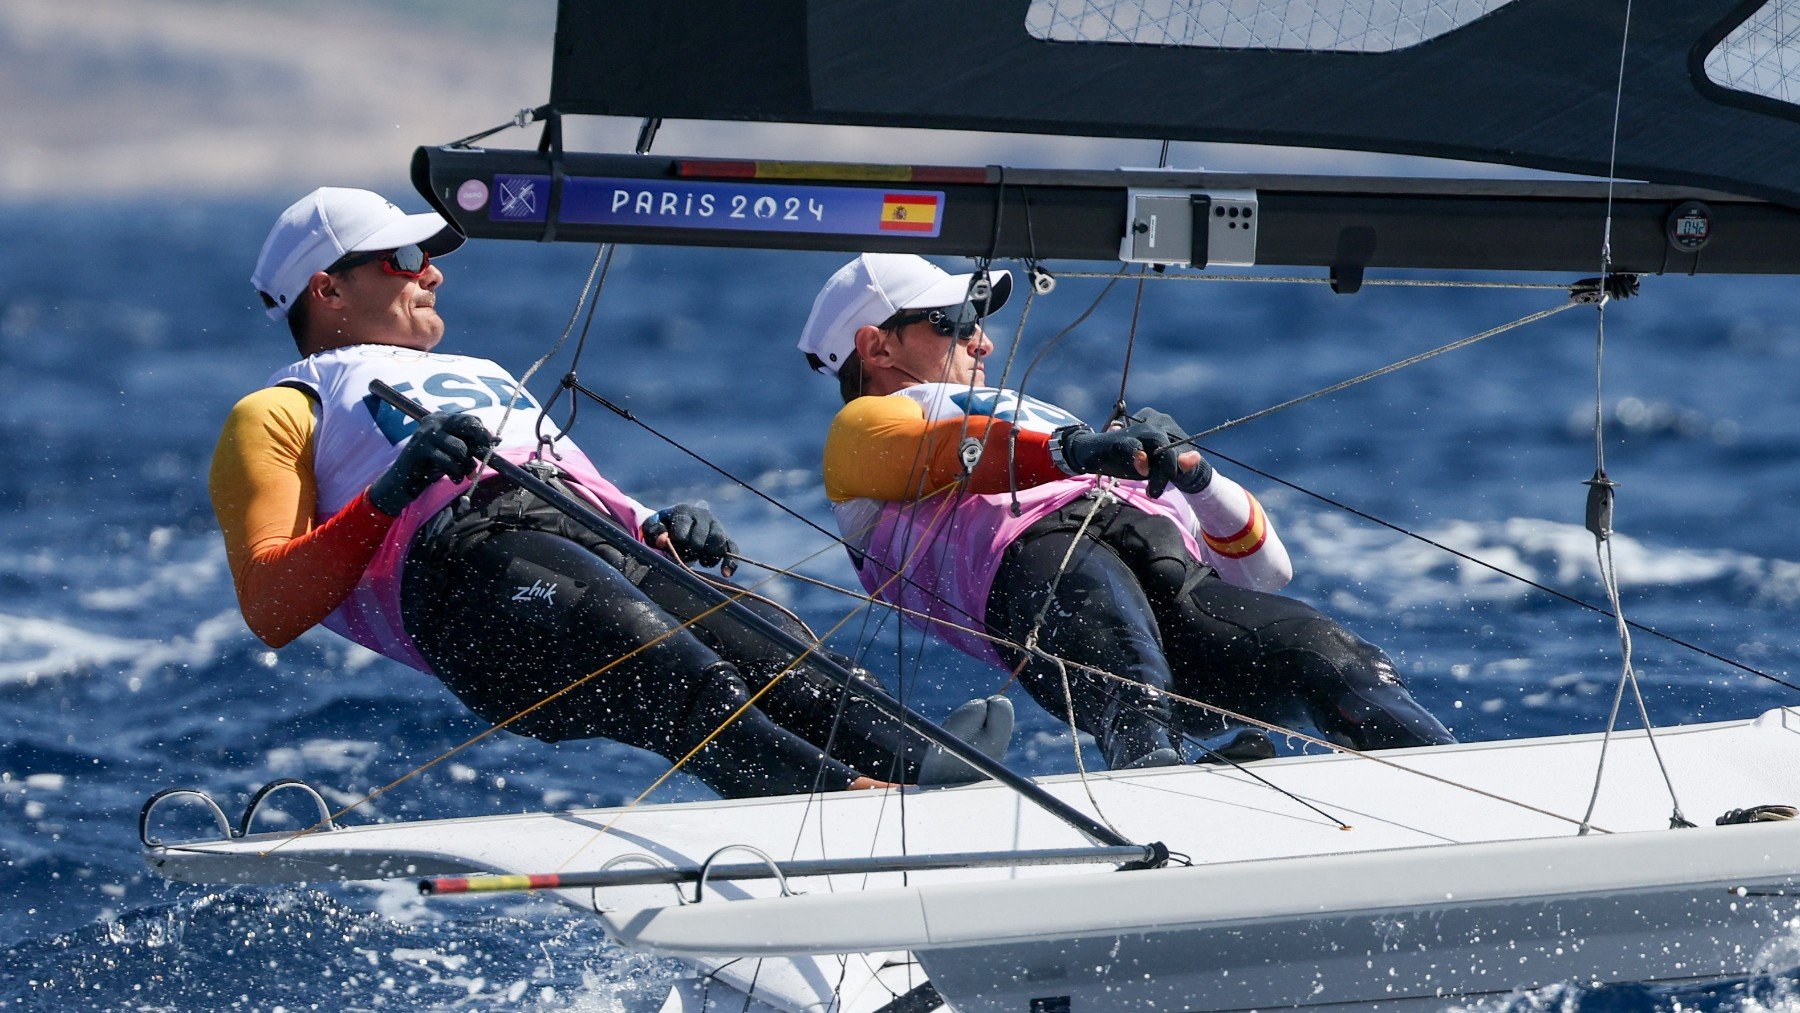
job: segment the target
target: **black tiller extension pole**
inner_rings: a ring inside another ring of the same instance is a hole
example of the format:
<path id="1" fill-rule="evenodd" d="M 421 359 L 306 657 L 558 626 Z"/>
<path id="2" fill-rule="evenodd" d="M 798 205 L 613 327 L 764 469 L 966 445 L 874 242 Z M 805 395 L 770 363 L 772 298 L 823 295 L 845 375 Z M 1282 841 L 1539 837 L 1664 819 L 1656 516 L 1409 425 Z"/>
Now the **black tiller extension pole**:
<path id="1" fill-rule="evenodd" d="M 651 568 L 705 600 L 724 603 L 724 608 L 733 618 L 796 657 L 807 655 L 816 669 L 851 690 L 891 718 L 912 726 L 920 735 L 992 779 L 1001 782 L 1097 843 L 1112 846 L 1133 846 L 1133 842 L 1045 791 L 1042 787 L 1006 767 L 883 692 L 857 678 L 841 664 L 759 616 L 706 581 L 662 555 L 589 506 L 567 494 L 523 468 L 495 455 L 485 462 L 493 471 L 522 487 L 595 534 L 623 554 Z M 378 379 L 368 389 L 379 398 L 416 421 L 430 414 L 425 408 Z"/>

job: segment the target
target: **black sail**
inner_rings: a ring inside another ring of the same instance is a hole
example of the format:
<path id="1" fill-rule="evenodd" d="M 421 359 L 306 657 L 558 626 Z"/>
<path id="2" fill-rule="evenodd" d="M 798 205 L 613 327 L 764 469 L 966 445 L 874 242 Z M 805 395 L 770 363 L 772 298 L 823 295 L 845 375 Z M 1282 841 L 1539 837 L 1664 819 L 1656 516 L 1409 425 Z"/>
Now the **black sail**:
<path id="1" fill-rule="evenodd" d="M 561 0 L 551 102 L 561 113 L 894 126 L 1290 145 L 1456 158 L 1598 175 L 1608 172 L 1625 0 L 1512 0 L 1453 30 L 1390 51 L 1325 51 L 1048 41 L 1026 31 L 1031 0 L 688 0 L 679 4 L 613 0 Z M 1800 107 L 1712 83 L 1703 64 L 1715 45 L 1765 5 L 1763 0 L 1633 0 L 1619 124 L 1616 176 L 1711 188 L 1800 207 Z"/>

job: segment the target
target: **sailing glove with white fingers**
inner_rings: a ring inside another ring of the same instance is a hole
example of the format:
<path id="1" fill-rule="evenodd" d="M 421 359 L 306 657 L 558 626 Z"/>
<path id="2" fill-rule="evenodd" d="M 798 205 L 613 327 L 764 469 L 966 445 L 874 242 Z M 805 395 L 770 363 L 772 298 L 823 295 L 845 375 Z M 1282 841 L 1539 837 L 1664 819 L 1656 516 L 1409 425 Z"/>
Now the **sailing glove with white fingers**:
<path id="1" fill-rule="evenodd" d="M 1173 479 L 1176 465 L 1173 457 L 1161 453 L 1170 441 L 1161 429 L 1135 421 L 1122 427 L 1096 432 L 1084 425 L 1064 427 L 1055 431 L 1050 442 L 1051 455 L 1056 464 L 1067 474 L 1094 474 L 1126 479 L 1149 479 L 1156 494 Z M 1139 470 L 1138 454 L 1145 455 L 1149 474 Z"/>
<path id="2" fill-rule="evenodd" d="M 1162 430 L 1167 440 L 1167 449 L 1160 451 L 1175 463 L 1173 474 L 1169 481 L 1186 494 L 1196 494 L 1207 488 L 1212 481 L 1214 469 L 1203 456 L 1199 456 L 1198 464 L 1191 468 L 1181 469 L 1178 459 L 1181 455 L 1192 452 L 1198 456 L 1198 452 L 1189 441 L 1190 437 L 1171 416 L 1151 408 L 1143 408 L 1130 417 L 1141 423 Z M 1153 479 L 1149 491 L 1152 496 L 1160 495 L 1162 488 Z"/>
<path id="3" fill-rule="evenodd" d="M 472 415 L 439 411 L 420 419 L 414 432 L 392 465 L 371 484 L 368 495 L 371 504 L 383 513 L 396 517 L 440 476 L 462 480 L 471 474 L 479 461 L 491 451 L 494 441 L 479 419 Z"/>
<path id="4" fill-rule="evenodd" d="M 643 523 L 642 532 L 645 541 L 654 544 L 659 536 L 668 535 L 669 545 L 679 558 L 707 567 L 717 565 L 738 553 L 738 546 L 727 534 L 721 523 L 706 507 L 686 504 L 679 504 L 659 511 Z"/>

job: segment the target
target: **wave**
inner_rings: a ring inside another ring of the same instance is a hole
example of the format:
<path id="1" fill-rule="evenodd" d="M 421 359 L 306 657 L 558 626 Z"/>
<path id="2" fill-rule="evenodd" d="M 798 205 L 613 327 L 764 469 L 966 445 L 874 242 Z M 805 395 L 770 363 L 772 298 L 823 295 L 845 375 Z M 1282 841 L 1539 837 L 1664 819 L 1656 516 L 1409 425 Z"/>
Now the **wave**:
<path id="1" fill-rule="evenodd" d="M 606 940 L 595 920 L 573 918 L 546 902 L 425 907 L 408 886 L 404 900 L 396 890 L 375 893 L 376 912 L 350 902 L 368 897 L 369 891 L 345 891 L 347 898 L 311 889 L 187 891 L 179 899 L 57 935 L 26 940 L 8 950 L 0 974 L 0 1005 L 46 1008 L 178 1010 L 242 1008 L 316 1008 L 322 994 L 337 992 L 360 1008 L 623 1009 L 627 1003 L 657 998 L 684 972 L 677 964 L 624 951 Z"/>
<path id="2" fill-rule="evenodd" d="M 1307 580 L 1332 589 L 1349 584 L 1381 597 L 1385 608 L 1401 608 L 1438 603 L 1450 595 L 1492 604 L 1514 603 L 1538 592 L 1523 582 L 1414 539 L 1341 515 L 1287 511 L 1282 537 L 1295 547 Z M 1694 549 L 1658 544 L 1615 533 L 1610 541 L 1621 588 L 1647 592 L 1707 587 L 1738 603 L 1788 608 L 1800 601 L 1800 562 L 1760 557 L 1732 550 Z M 1455 521 L 1423 529 L 1423 536 L 1498 568 L 1577 597 L 1603 601 L 1593 536 L 1583 526 L 1535 518 L 1518 517 L 1495 522 Z"/>
<path id="3" fill-rule="evenodd" d="M 131 684 L 153 671 L 168 666 L 206 667 L 218 659 L 227 646 L 242 642 L 250 636 L 235 608 L 205 618 L 187 634 L 164 639 L 122 637 L 80 628 L 69 623 L 35 617 L 0 614 L 0 685 L 17 684 L 33 685 L 45 678 L 85 675 L 104 668 L 121 667 Z"/>
<path id="4" fill-rule="evenodd" d="M 1789 922 L 1784 933 L 1764 944 L 1752 962 L 1753 972 L 1747 976 L 1700 984 L 1664 985 L 1567 981 L 1463 1004 L 1452 1004 L 1445 1008 L 1456 1013 L 1679 1013 L 1800 1013 L 1800 918 Z"/>

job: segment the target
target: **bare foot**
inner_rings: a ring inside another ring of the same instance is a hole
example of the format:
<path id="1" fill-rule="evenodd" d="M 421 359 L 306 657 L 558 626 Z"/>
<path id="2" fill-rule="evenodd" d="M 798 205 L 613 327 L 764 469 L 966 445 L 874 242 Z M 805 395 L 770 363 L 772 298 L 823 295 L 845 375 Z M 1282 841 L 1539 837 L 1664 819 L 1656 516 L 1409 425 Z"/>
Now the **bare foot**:
<path id="1" fill-rule="evenodd" d="M 849 786 L 849 790 L 881 789 L 902 787 L 902 784 L 878 780 L 865 776 L 857 776 Z"/>

